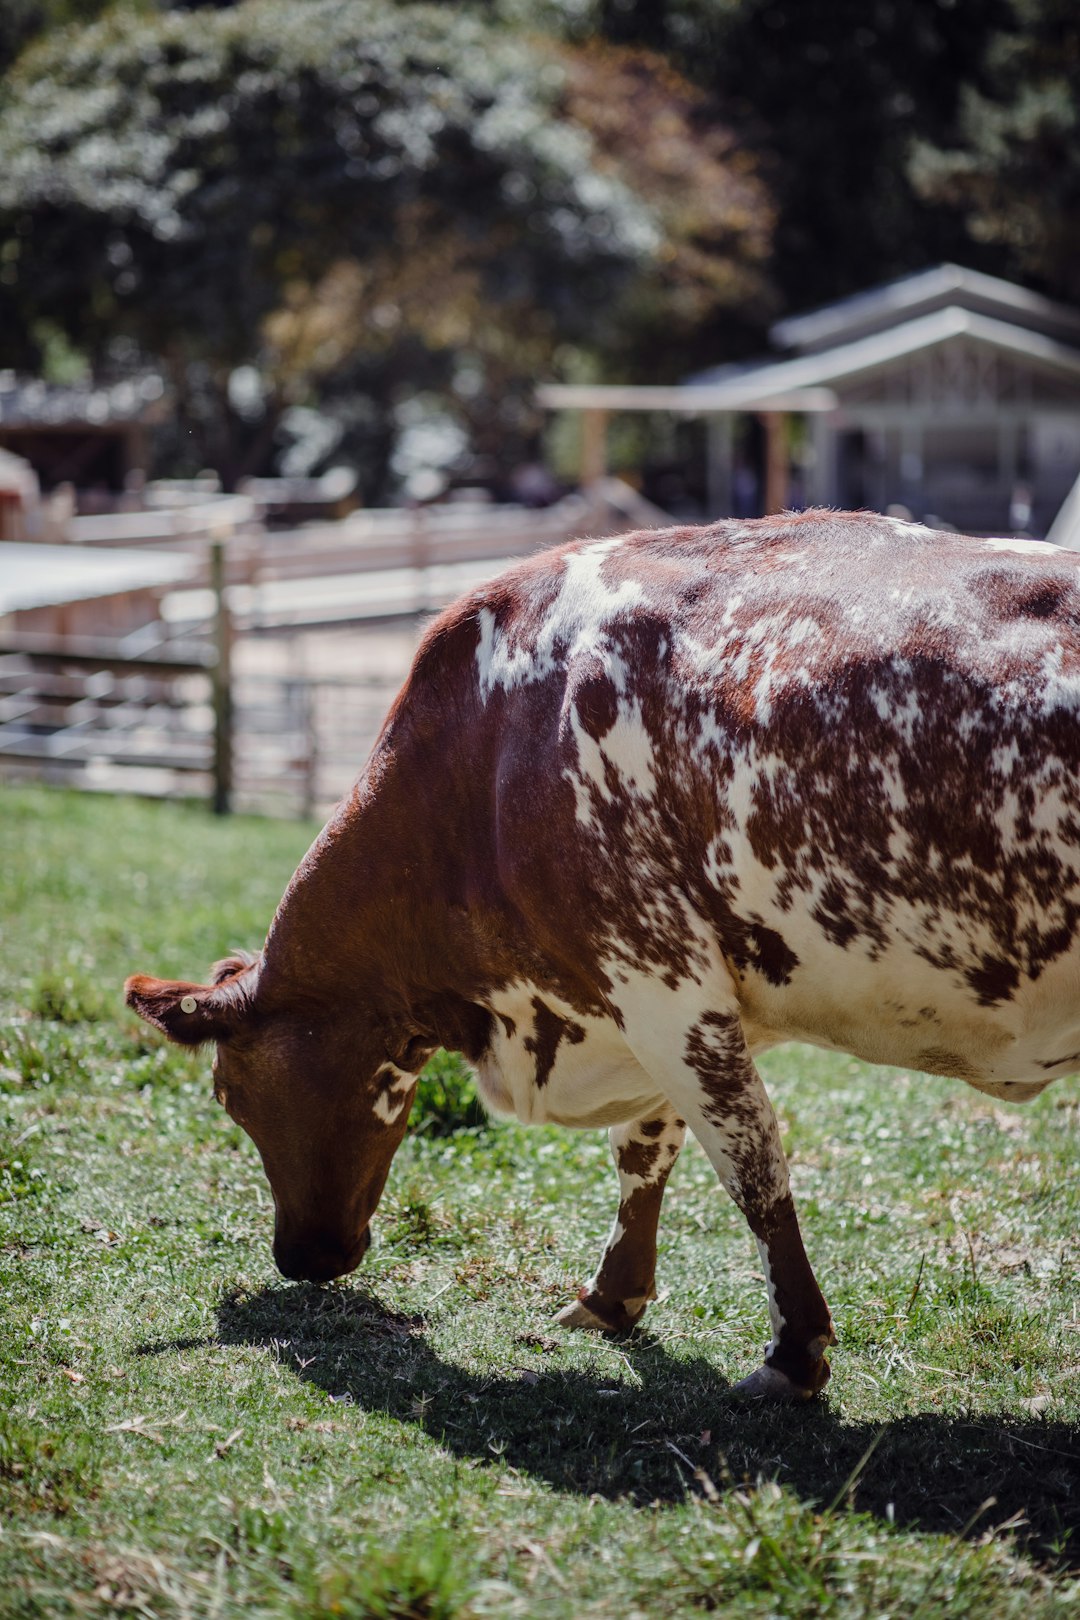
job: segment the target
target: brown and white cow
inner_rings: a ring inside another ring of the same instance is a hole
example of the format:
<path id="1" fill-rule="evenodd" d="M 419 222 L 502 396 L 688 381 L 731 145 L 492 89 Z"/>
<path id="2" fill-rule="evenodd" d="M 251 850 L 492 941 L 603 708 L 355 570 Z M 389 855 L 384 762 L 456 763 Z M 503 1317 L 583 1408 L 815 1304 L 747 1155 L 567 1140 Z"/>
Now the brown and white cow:
<path id="1" fill-rule="evenodd" d="M 869 514 L 812 513 L 574 543 L 528 560 L 452 606 L 430 629 L 360 779 L 295 873 L 259 958 L 222 963 L 211 986 L 133 977 L 128 1004 L 178 1042 L 217 1042 L 216 1093 L 259 1148 L 276 1202 L 275 1259 L 286 1277 L 328 1280 L 358 1265 L 423 1064 L 439 1044 L 468 1056 L 488 1106 L 526 1120 L 609 1128 L 621 1191 L 618 1217 L 596 1274 L 560 1318 L 569 1325 L 617 1331 L 638 1320 L 654 1292 L 655 1239 L 663 1187 L 689 1125 L 758 1240 L 773 1329 L 764 1364 L 742 1387 L 777 1399 L 808 1396 L 826 1384 L 833 1324 L 804 1252 L 775 1118 L 752 1056 L 782 1040 L 802 1040 L 869 1060 L 958 1077 L 999 1098 L 1022 1101 L 1080 1065 L 1080 558 L 1043 544 L 950 536 Z"/>

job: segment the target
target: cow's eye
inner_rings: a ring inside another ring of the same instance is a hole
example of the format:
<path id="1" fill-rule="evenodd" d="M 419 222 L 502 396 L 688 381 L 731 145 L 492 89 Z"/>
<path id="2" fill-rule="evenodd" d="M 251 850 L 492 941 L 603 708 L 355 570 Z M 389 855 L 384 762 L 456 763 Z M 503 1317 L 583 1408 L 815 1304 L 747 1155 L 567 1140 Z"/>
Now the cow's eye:
<path id="1" fill-rule="evenodd" d="M 429 1036 L 417 1035 L 410 1039 L 394 1053 L 390 1054 L 392 1062 L 400 1069 L 413 1073 L 420 1069 L 434 1050 L 434 1045 Z"/>

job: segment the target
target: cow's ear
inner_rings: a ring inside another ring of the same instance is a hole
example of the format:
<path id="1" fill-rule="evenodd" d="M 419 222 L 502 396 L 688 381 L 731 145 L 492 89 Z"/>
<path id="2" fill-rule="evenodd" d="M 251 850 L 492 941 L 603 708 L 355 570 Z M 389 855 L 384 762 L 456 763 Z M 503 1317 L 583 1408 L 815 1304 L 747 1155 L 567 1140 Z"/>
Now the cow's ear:
<path id="1" fill-rule="evenodd" d="M 257 967 L 260 961 L 260 953 L 253 953 L 248 951 L 236 949 L 231 955 L 213 964 L 210 973 L 211 985 L 217 986 Z"/>
<path id="2" fill-rule="evenodd" d="M 224 1041 L 239 1027 L 244 1009 L 243 1004 L 214 985 L 208 986 L 137 975 L 127 979 L 125 986 L 125 1003 L 173 1041 L 188 1046 L 197 1046 L 210 1041 Z"/>

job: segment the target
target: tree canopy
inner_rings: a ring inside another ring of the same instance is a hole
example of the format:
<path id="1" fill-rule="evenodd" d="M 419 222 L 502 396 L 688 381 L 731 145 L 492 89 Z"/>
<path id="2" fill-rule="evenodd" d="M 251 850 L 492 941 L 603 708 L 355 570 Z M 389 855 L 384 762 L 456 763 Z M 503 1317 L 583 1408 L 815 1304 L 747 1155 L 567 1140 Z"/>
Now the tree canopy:
<path id="1" fill-rule="evenodd" d="M 984 87 L 966 86 L 962 95 L 954 140 L 945 147 L 921 140 L 915 148 L 912 167 L 916 186 L 930 203 L 949 209 L 962 219 L 973 241 L 993 245 L 1021 277 L 1063 299 L 1080 304 L 1080 11 L 1072 0 L 1013 0 L 1011 26 L 997 30 L 988 44 Z"/>
<path id="2" fill-rule="evenodd" d="M 603 149 L 572 111 L 573 83 L 558 55 L 473 13 L 435 6 L 388 7 L 373 0 L 250 0 L 193 18 L 116 8 L 91 26 L 46 35 L 8 77 L 0 120 L 0 216 L 5 224 L 2 278 L 10 305 L 55 323 L 93 355 L 124 337 L 166 364 L 192 412 L 194 364 L 220 461 L 230 373 L 244 363 L 262 368 L 264 400 L 281 402 L 356 362 L 370 379 L 402 345 L 406 350 L 516 352 L 523 364 L 598 334 L 633 270 L 654 260 L 665 239 L 656 211 L 628 184 L 626 142 L 606 121 Z M 746 176 L 732 179 L 732 230 L 754 236 Z M 593 64 L 590 107 L 602 123 L 603 73 Z M 715 187 L 716 158 L 703 154 L 705 173 Z M 663 106 L 675 100 L 669 85 L 657 92 Z"/>
<path id="3" fill-rule="evenodd" d="M 651 249 L 655 235 L 647 214 L 618 182 L 592 169 L 587 138 L 552 115 L 552 88 L 521 41 L 439 7 L 393 10 L 369 0 L 249 0 L 246 5 L 198 16 L 109 14 L 93 26 L 48 37 L 12 73 L 0 122 L 0 207 L 8 223 L 4 276 L 9 288 L 95 353 L 123 334 L 167 364 L 183 396 L 191 393 L 190 364 L 216 374 L 212 416 L 226 412 L 228 374 L 244 362 L 263 361 L 270 396 L 288 380 L 264 341 L 266 320 L 348 282 L 342 265 L 361 266 L 352 281 L 372 349 L 380 353 L 403 317 L 391 291 L 396 280 L 426 281 L 425 317 L 449 301 L 514 312 L 517 321 L 573 329 L 608 291 L 608 274 Z"/>
<path id="4" fill-rule="evenodd" d="M 948 257 L 1028 281 L 1053 295 L 1077 297 L 1080 61 L 1075 9 L 1064 0 L 487 0 L 419 4 L 404 0 L 10 0 L 0 24 L 0 366 L 85 354 L 94 364 L 138 357 L 167 371 L 178 406 L 175 456 L 215 464 L 228 480 L 269 463 L 281 413 L 300 404 L 332 409 L 372 496 L 386 493 L 390 452 L 402 414 L 420 396 L 439 401 L 476 449 L 520 454 L 538 423 L 530 400 L 537 374 L 661 380 L 760 348 L 768 320 Z"/>

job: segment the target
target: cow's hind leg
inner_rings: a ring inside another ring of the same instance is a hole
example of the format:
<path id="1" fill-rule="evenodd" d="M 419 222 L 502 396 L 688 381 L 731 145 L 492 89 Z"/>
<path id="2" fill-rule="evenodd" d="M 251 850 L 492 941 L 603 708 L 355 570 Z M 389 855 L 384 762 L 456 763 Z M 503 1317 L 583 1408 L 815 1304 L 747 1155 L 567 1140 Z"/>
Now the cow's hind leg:
<path id="1" fill-rule="evenodd" d="M 830 1315 L 805 1253 L 789 1185 L 788 1170 L 773 1109 L 746 1046 L 740 1022 L 730 1003 L 710 1008 L 702 985 L 689 997 L 685 982 L 676 994 L 650 981 L 644 988 L 639 984 L 625 1011 L 625 1032 L 628 1043 L 702 1144 L 727 1191 L 743 1213 L 757 1241 L 767 1283 L 772 1332 L 763 1366 L 737 1387 L 741 1393 L 781 1400 L 807 1399 L 823 1388 L 830 1374 L 824 1350 L 835 1341 Z"/>
<path id="2" fill-rule="evenodd" d="M 596 1274 L 581 1290 L 578 1299 L 558 1314 L 557 1321 L 566 1326 L 613 1332 L 626 1331 L 640 1319 L 648 1302 L 656 1297 L 655 1278 L 657 1225 L 666 1182 L 683 1143 L 687 1126 L 670 1107 L 663 1106 L 642 1120 L 610 1129 L 609 1140 L 619 1179 L 620 1200 L 618 1213 Z"/>

